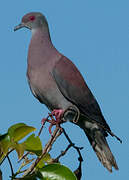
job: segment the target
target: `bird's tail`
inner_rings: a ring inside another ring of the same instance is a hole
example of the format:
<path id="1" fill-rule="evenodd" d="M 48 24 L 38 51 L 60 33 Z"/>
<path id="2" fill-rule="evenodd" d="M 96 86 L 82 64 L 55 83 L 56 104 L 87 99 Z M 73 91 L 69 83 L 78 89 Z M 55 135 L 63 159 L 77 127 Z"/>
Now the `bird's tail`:
<path id="1" fill-rule="evenodd" d="M 104 130 L 98 129 L 89 129 L 91 130 L 84 129 L 85 132 L 90 142 L 90 143 L 94 150 L 98 158 L 105 168 L 106 167 L 111 173 L 112 171 L 112 167 L 114 167 L 117 171 L 118 169 L 118 167 L 115 159 L 110 149 L 106 140 L 106 136 L 103 131 Z"/>
<path id="2" fill-rule="evenodd" d="M 105 168 L 106 167 L 111 173 L 112 171 L 112 167 L 114 167 L 117 171 L 118 169 L 118 167 L 115 159 L 110 149 L 106 140 L 106 136 L 108 135 L 105 129 L 100 126 L 100 125 L 95 122 L 93 122 L 87 121 L 86 117 L 81 115 L 79 119 L 78 118 L 77 113 L 74 112 L 76 112 L 76 108 L 74 109 L 70 107 L 64 114 L 64 118 L 69 120 L 72 119 L 71 122 L 73 122 L 82 128 L 87 136 L 91 145 L 93 148 L 98 158 Z M 115 136 L 121 143 L 122 141 L 116 135 L 111 132 L 107 124 L 108 129 L 107 130 L 111 136 Z"/>

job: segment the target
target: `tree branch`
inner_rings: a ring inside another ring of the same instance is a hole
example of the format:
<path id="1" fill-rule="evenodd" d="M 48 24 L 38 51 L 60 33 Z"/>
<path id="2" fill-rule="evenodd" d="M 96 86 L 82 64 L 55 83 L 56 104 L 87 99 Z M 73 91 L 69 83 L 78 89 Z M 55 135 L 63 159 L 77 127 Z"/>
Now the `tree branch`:
<path id="1" fill-rule="evenodd" d="M 58 158 L 53 159 L 53 162 L 57 162 L 58 163 L 60 158 L 66 154 L 67 152 L 72 146 L 70 143 L 65 150 L 60 152 L 62 153 L 56 157 Z"/>
<path id="2" fill-rule="evenodd" d="M 12 177 L 14 176 L 14 173 L 12 164 L 10 159 L 8 155 L 7 154 L 7 158 L 10 166 Z"/>
<path id="3" fill-rule="evenodd" d="M 3 159 L 0 163 L 0 167 L 4 161 L 7 157 L 14 149 L 11 149 Z"/>
<path id="4" fill-rule="evenodd" d="M 31 174 L 36 166 L 46 153 L 48 153 L 51 149 L 53 144 L 59 136 L 61 134 L 60 129 L 59 125 L 58 127 L 57 125 L 49 141 L 45 146 L 45 148 L 44 148 L 41 156 L 36 159 L 34 163 L 30 166 L 30 169 L 29 167 L 25 173 L 24 173 L 23 177 L 25 177 L 27 175 Z"/>
<path id="5" fill-rule="evenodd" d="M 46 122 L 45 120 L 41 127 L 38 133 L 38 136 L 40 136 L 43 130 L 44 126 Z M 30 154 L 30 152 L 28 152 L 24 154 L 18 161 L 18 163 L 24 159 L 25 159 L 28 154 Z M 49 115 L 48 117 L 45 119 L 48 119 Z"/>
<path id="6" fill-rule="evenodd" d="M 2 180 L 2 171 L 0 169 L 0 180 Z"/>
<path id="7" fill-rule="evenodd" d="M 82 148 L 84 147 L 78 147 L 74 145 L 76 144 L 72 143 L 72 142 L 68 135 L 64 129 L 63 127 L 62 130 L 65 136 L 69 143 L 69 145 L 66 149 L 65 151 L 68 151 L 69 148 L 72 147 L 75 149 L 76 149 L 77 153 L 78 151 L 79 159 L 78 157 L 79 165 L 78 167 L 74 172 L 78 180 L 80 180 L 82 175 L 82 164 L 83 160 L 80 150 L 84 149 Z M 60 155 L 60 157 L 58 155 L 59 159 L 62 155 Z"/>

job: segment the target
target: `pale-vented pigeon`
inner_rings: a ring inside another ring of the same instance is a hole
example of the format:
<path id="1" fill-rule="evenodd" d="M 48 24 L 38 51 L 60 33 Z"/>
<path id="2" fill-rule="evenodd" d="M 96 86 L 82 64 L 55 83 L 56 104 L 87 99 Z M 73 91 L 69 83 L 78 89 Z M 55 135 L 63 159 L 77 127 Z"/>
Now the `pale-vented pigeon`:
<path id="1" fill-rule="evenodd" d="M 117 171 L 118 167 L 113 155 L 107 143 L 106 138 L 108 134 L 115 136 L 111 131 L 102 114 L 99 106 L 95 98 L 90 90 L 87 85 L 79 71 L 73 63 L 66 57 L 57 51 L 57 50 L 53 45 L 50 37 L 48 25 L 46 18 L 40 13 L 35 12 L 31 12 L 23 16 L 21 23 L 13 29 L 16 30 L 25 27 L 32 31 L 32 38 L 29 46 L 28 59 L 28 63 L 27 76 L 30 88 L 33 94 L 39 101 L 47 106 L 49 110 L 54 112 L 57 119 L 59 119 L 64 112 L 63 118 L 70 121 L 75 123 L 82 128 L 87 136 L 92 147 L 93 148 L 102 164 L 111 172 L 113 166 Z M 76 119 L 80 111 L 79 120 Z"/>

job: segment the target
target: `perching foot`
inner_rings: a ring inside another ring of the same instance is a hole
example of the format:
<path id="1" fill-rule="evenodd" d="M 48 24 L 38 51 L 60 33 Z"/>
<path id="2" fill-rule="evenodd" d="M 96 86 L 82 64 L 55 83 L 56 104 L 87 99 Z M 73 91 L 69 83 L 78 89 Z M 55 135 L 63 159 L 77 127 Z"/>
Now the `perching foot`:
<path id="1" fill-rule="evenodd" d="M 62 123 L 62 116 L 64 112 L 62 109 L 57 109 L 53 110 L 50 114 L 49 112 L 49 116 L 47 118 L 43 118 L 41 122 L 43 126 L 45 123 L 45 122 L 49 122 L 50 124 L 49 129 L 49 133 L 52 134 L 51 128 L 55 125 L 58 126 Z M 47 119 L 50 117 L 52 119 Z M 55 116 L 55 120 L 54 118 Z"/>

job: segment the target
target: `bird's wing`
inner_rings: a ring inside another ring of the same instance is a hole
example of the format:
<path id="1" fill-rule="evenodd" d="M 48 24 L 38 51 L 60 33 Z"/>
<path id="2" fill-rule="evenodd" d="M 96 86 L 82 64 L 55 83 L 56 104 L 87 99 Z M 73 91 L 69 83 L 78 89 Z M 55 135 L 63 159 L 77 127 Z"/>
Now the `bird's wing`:
<path id="1" fill-rule="evenodd" d="M 52 75 L 57 84 L 59 89 L 61 92 L 65 97 L 67 99 L 77 106 L 81 112 L 82 113 L 88 118 L 99 123 L 109 130 L 111 130 L 110 129 L 104 118 L 102 114 L 99 106 L 96 100 L 88 87 L 85 82 L 81 74 L 74 64 L 67 58 L 64 56 L 62 56 L 60 60 L 56 63 L 52 73 Z"/>

